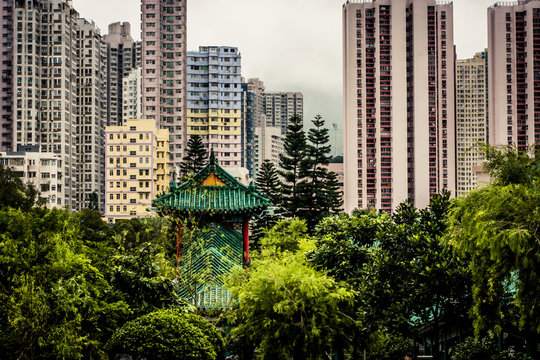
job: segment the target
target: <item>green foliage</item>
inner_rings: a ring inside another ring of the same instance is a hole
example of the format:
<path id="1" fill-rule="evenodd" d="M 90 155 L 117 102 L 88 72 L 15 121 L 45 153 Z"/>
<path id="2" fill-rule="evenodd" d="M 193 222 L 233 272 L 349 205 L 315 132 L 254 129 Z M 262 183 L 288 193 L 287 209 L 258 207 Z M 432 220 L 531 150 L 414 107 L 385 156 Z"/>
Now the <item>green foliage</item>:
<path id="1" fill-rule="evenodd" d="M 452 360 L 502 360 L 515 359 L 526 360 L 531 358 L 521 353 L 515 353 L 508 351 L 499 352 L 494 339 L 484 338 L 477 340 L 469 336 L 464 342 L 456 346 L 455 350 L 452 354 Z"/>
<path id="2" fill-rule="evenodd" d="M 81 358 L 84 353 L 94 353 L 94 357 L 100 357 L 99 344 L 109 335 L 128 312 L 127 304 L 112 300 L 108 297 L 112 289 L 98 269 L 92 266 L 88 258 L 82 253 L 86 251 L 80 237 L 80 230 L 74 217 L 65 211 L 37 209 L 26 212 L 18 210 L 7 209 L 0 211 L 0 306 L 0 352 L 11 358 L 30 359 L 36 357 L 59 357 L 69 359 Z"/>
<path id="3" fill-rule="evenodd" d="M 109 351 L 111 355 L 130 355 L 135 358 L 144 358 L 160 360 L 212 360 L 216 359 L 217 351 L 222 351 L 223 340 L 217 330 L 203 319 L 195 315 L 188 315 L 174 309 L 160 310 L 147 314 L 129 322 L 116 331 L 107 344 Z"/>
<path id="4" fill-rule="evenodd" d="M 495 147 L 484 144 L 480 149 L 484 152 L 486 161 L 484 165 L 484 170 L 488 171 L 492 181 L 496 185 L 502 186 L 512 184 L 528 184 L 534 179 L 540 177 L 540 166 L 538 166 L 538 159 L 532 156 L 532 147 L 529 152 L 521 151 L 511 146 L 501 146 Z"/>
<path id="5" fill-rule="evenodd" d="M 186 180 L 194 175 L 200 171 L 205 165 L 208 159 L 208 153 L 205 146 L 202 141 L 201 137 L 198 135 L 192 135 L 188 141 L 187 145 L 186 154 L 182 160 L 180 167 L 181 177 L 181 181 Z"/>
<path id="6" fill-rule="evenodd" d="M 100 209 L 99 198 L 98 194 L 94 191 L 89 196 L 89 200 L 88 209 L 96 211 L 99 211 Z"/>
<path id="7" fill-rule="evenodd" d="M 329 143 L 329 138 L 328 129 L 323 127 L 325 123 L 320 115 L 316 115 L 313 121 L 314 127 L 309 130 L 307 136 L 308 142 L 305 161 L 306 172 L 305 176 L 307 177 L 309 182 L 305 207 L 305 215 L 297 215 L 306 219 L 310 228 L 312 228 L 321 220 L 325 217 L 339 212 L 342 204 L 338 190 L 337 177 L 335 173 L 328 171 L 327 167 L 331 159 L 331 146 Z"/>
<path id="8" fill-rule="evenodd" d="M 342 310 L 350 305 L 353 295 L 347 287 L 338 283 L 332 278 L 310 266 L 306 261 L 305 253 L 315 248 L 313 242 L 304 236 L 305 224 L 296 220 L 289 224 L 279 222 L 287 234 L 282 234 L 271 240 L 263 240 L 262 253 L 266 255 L 254 260 L 249 270 L 240 269 L 230 277 L 229 283 L 235 306 L 234 310 L 229 314 L 229 318 L 234 327 L 230 336 L 232 342 L 243 343 L 245 347 L 253 349 L 257 347 L 261 359 L 316 359 L 328 352 L 345 338 L 345 330 L 351 321 Z M 297 237 L 296 241 L 288 240 L 285 246 L 283 240 L 291 235 Z M 248 358 L 245 353 L 242 358 Z"/>
<path id="9" fill-rule="evenodd" d="M 538 168 L 536 162 L 517 151 L 490 149 L 486 157 L 489 161 L 486 167 L 496 177 L 492 179 L 492 185 L 472 192 L 456 201 L 456 205 L 450 215 L 450 230 L 446 238 L 447 243 L 453 245 L 460 256 L 471 256 L 470 266 L 473 278 L 473 311 L 475 332 L 477 337 L 484 329 L 498 334 L 503 326 L 516 325 L 526 333 L 540 334 L 540 283 L 537 278 L 540 271 L 540 237 L 538 230 L 540 223 L 538 208 L 540 201 L 540 179 L 537 174 Z"/>
<path id="10" fill-rule="evenodd" d="M 307 237 L 307 227 L 305 221 L 296 218 L 291 220 L 281 220 L 272 228 L 268 230 L 265 236 L 261 241 L 262 252 L 263 256 L 276 256 L 285 251 L 294 252 L 299 250 L 300 246 L 300 240 Z"/>
<path id="11" fill-rule="evenodd" d="M 257 250 L 259 249 L 259 241 L 264 235 L 265 231 L 273 227 L 282 216 L 279 214 L 283 211 L 278 207 L 280 203 L 280 197 L 279 180 L 277 172 L 273 163 L 268 160 L 264 160 L 258 172 L 255 182 L 259 191 L 272 202 L 272 211 L 268 210 L 257 216 L 252 221 L 250 227 L 251 231 L 250 238 L 250 248 Z"/>
<path id="12" fill-rule="evenodd" d="M 305 179 L 306 173 L 306 136 L 303 130 L 303 122 L 301 116 L 295 115 L 289 119 L 288 130 L 283 145 L 284 149 L 284 153 L 279 155 L 279 174 L 282 178 L 283 182 L 281 187 L 282 199 L 281 205 L 289 216 L 293 216 L 297 213 L 299 209 L 305 207 L 305 199 L 306 183 Z"/>
<path id="13" fill-rule="evenodd" d="M 24 211 L 29 211 L 34 206 L 40 206 L 44 204 L 45 199 L 41 198 L 36 188 L 31 184 L 25 185 L 20 178 L 15 175 L 12 170 L 1 165 L 0 166 L 0 208 L 7 207 L 11 207 L 15 209 L 20 209 Z"/>
<path id="14" fill-rule="evenodd" d="M 410 338 L 414 331 L 411 321 L 416 324 L 431 324 L 435 331 L 443 323 L 466 328 L 468 323 L 466 316 L 469 305 L 470 282 L 465 259 L 453 257 L 450 249 L 441 245 L 439 240 L 445 229 L 445 222 L 450 203 L 449 193 L 434 196 L 429 207 L 419 211 L 409 202 L 402 203 L 392 217 L 385 214 L 366 211 L 355 212 L 353 216 L 343 215 L 323 220 L 316 228 L 315 235 L 317 247 L 309 256 L 311 263 L 322 268 L 337 279 L 351 284 L 356 292 L 355 300 L 349 316 L 355 319 L 355 326 L 352 331 L 353 341 L 352 357 L 358 356 L 358 351 L 363 348 L 371 358 L 384 358 L 401 349 L 399 339 Z"/>

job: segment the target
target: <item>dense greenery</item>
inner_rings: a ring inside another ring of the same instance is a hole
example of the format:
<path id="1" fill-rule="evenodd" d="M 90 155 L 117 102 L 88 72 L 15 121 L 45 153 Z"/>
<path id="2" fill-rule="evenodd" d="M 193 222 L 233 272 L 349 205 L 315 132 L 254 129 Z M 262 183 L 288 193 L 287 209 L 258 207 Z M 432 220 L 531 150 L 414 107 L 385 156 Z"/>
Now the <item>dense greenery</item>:
<path id="1" fill-rule="evenodd" d="M 261 234 L 249 268 L 239 268 L 227 279 L 232 296 L 230 309 L 222 314 L 229 332 L 227 350 L 240 359 L 403 359 L 405 353 L 417 351 L 421 342 L 435 359 L 526 359 L 522 351 L 537 359 L 540 330 L 540 234 L 540 214 L 540 166 L 538 160 L 509 148 L 486 148 L 486 169 L 492 177 L 490 185 L 455 200 L 446 192 L 434 195 L 427 209 L 417 209 L 409 202 L 402 203 L 391 215 L 363 210 L 319 219 L 318 209 L 299 204 L 295 212 L 311 219 L 272 220 Z M 40 201 L 36 191 L 14 178 L 14 174 L 0 168 L 0 180 L 13 195 L 0 192 L 0 357 L 10 359 L 108 359 L 122 353 L 152 359 L 223 359 L 225 350 L 220 332 L 209 322 L 188 312 L 194 310 L 179 301 L 175 263 L 175 219 L 154 218 L 119 221 L 112 227 L 103 222 L 99 211 L 87 209 L 75 214 L 62 210 L 47 210 L 36 206 Z M 295 182 L 313 185 L 326 176 L 322 170 L 326 158 L 323 149 L 316 166 L 305 153 L 301 165 L 303 177 Z M 257 185 L 277 201 L 288 194 L 277 187 L 275 169 L 268 163 Z M 322 142 L 310 151 L 324 148 L 324 132 L 318 135 Z M 476 335 L 457 346 L 458 338 Z M 300 185 L 297 194 L 306 194 Z M 443 344 L 448 335 L 454 339 Z"/>
<path id="2" fill-rule="evenodd" d="M 102 220 L 99 211 L 87 209 L 75 214 L 62 210 L 50 210 L 30 207 L 37 197 L 22 184 L 8 177 L 7 182 L 16 185 L 20 198 L 0 205 L 0 354 L 2 359 L 48 359 L 52 358 L 75 359 L 91 357 L 95 359 L 106 358 L 104 346 L 116 329 L 120 328 L 125 322 L 159 309 L 182 307 L 176 293 L 174 261 L 171 240 L 171 225 L 169 220 L 160 218 L 136 219 L 118 222 L 112 228 Z M 217 346 L 218 340 L 212 338 L 210 342 L 214 351 L 222 352 Z"/>
<path id="3" fill-rule="evenodd" d="M 486 167 L 492 178 L 492 185 L 472 192 L 467 196 L 457 199 L 449 219 L 450 229 L 446 241 L 455 248 L 458 254 L 471 256 L 470 268 L 473 278 L 473 305 L 474 327 L 477 335 L 484 331 L 500 333 L 502 329 L 511 326 L 521 330 L 523 336 L 529 339 L 531 345 L 540 332 L 540 282 L 537 277 L 540 272 L 540 216 L 538 205 L 540 201 L 540 167 L 537 159 L 532 158 L 511 148 L 495 149 L 489 148 L 487 154 L 488 163 Z"/>
<path id="4" fill-rule="evenodd" d="M 136 359 L 141 358 L 164 360 L 211 360 L 223 358 L 223 340 L 218 330 L 201 317 L 191 314 L 186 314 L 176 309 L 159 310 L 142 316 L 125 324 L 114 333 L 107 345 L 112 358 L 116 355 L 129 355 Z"/>

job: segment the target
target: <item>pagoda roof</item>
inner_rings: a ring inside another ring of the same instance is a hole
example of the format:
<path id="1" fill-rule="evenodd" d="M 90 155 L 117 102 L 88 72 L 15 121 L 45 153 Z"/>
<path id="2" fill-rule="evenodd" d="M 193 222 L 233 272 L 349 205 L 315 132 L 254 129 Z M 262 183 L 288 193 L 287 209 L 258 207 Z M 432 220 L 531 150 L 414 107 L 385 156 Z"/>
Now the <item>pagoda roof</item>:
<path id="1" fill-rule="evenodd" d="M 225 171 L 217 162 L 212 149 L 210 156 L 209 163 L 193 177 L 180 185 L 171 182 L 169 192 L 161 194 L 153 201 L 153 205 L 161 215 L 166 215 L 171 213 L 220 215 L 228 214 L 232 216 L 246 216 L 262 211 L 271 205 L 270 201 L 257 191 L 253 183 L 246 186 Z"/>

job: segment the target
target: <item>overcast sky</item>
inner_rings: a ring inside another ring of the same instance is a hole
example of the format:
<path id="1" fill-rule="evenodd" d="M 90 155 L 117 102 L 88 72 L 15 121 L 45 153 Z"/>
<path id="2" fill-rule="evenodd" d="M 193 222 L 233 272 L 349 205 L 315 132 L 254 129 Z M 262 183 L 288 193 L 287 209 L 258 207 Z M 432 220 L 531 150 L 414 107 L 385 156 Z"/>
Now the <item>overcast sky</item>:
<path id="1" fill-rule="evenodd" d="M 305 101 L 304 109 L 306 124 L 319 112 L 326 120 L 330 129 L 335 122 L 342 130 L 342 6 L 344 1 L 336 0 L 188 0 L 188 50 L 197 50 L 201 45 L 237 46 L 242 54 L 242 73 L 245 78 L 257 77 L 264 81 L 267 91 L 302 91 Z M 487 47 L 487 10 L 496 0 L 454 0 L 454 27 L 458 58 L 468 58 Z M 131 22 L 133 38 L 140 39 L 140 0 L 73 0 L 74 8 L 85 18 L 94 20 L 104 35 L 109 23 L 120 21 Z M 340 145 L 342 134 L 340 130 L 337 138 Z"/>

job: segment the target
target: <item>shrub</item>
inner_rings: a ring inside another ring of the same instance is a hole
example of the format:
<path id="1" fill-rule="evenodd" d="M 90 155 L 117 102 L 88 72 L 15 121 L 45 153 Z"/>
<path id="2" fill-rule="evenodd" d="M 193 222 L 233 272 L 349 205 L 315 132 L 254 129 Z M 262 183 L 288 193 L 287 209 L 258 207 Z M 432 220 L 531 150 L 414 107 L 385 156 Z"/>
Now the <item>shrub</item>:
<path id="1" fill-rule="evenodd" d="M 175 359 L 182 360 L 216 360 L 217 353 L 223 349 L 214 347 L 218 345 L 223 345 L 223 339 L 217 330 L 212 325 L 202 318 L 196 315 L 185 314 L 175 308 L 168 310 L 159 310 L 140 317 L 127 323 L 115 332 L 107 344 L 107 348 L 112 358 L 116 355 L 129 355 L 135 358 L 141 358 L 161 360 Z"/>

